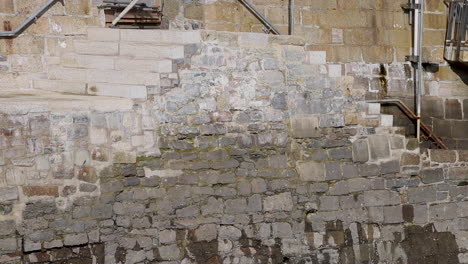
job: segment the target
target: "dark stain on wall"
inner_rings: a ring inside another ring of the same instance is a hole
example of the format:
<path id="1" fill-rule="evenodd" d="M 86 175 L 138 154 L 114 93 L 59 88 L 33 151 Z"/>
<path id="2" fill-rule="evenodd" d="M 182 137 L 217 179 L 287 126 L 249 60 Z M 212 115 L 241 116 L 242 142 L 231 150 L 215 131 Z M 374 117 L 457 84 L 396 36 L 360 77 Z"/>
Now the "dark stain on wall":
<path id="1" fill-rule="evenodd" d="M 459 250 L 454 234 L 447 232 L 437 232 L 433 224 L 429 224 L 425 226 L 420 226 L 414 225 L 405 227 L 405 238 L 401 243 L 402 246 L 408 258 L 408 263 L 415 264 L 458 264 L 459 262 L 458 256 Z"/>

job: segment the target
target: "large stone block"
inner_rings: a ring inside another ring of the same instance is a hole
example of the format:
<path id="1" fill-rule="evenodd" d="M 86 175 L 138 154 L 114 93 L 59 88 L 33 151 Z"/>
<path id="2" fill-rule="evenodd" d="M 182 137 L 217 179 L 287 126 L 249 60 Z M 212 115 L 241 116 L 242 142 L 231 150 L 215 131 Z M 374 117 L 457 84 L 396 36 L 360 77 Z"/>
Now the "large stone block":
<path id="1" fill-rule="evenodd" d="M 184 58 L 184 46 L 159 46 L 152 44 L 130 43 L 120 43 L 120 56 L 128 56 L 134 58 L 143 58 L 141 59 L 149 58 L 166 59 L 164 58 L 171 59 L 180 59 Z"/>
<path id="2" fill-rule="evenodd" d="M 363 204 L 366 206 L 377 206 L 396 205 L 401 203 L 400 195 L 396 192 L 391 191 L 387 190 L 375 190 L 373 191 L 366 191 L 362 194 L 363 198 Z"/>
<path id="3" fill-rule="evenodd" d="M 120 39 L 120 30 L 118 29 L 105 28 L 89 27 L 87 30 L 87 34 L 88 40 L 97 41 L 101 41 L 118 42 Z"/>
<path id="4" fill-rule="evenodd" d="M 449 168 L 448 177 L 449 179 L 454 180 L 468 180 L 468 167 L 460 167 L 458 168 Z"/>
<path id="5" fill-rule="evenodd" d="M 361 139 L 354 141 L 352 147 L 353 145 L 352 151 L 353 161 L 356 162 L 367 162 L 369 159 L 369 152 L 368 141 L 364 139 Z"/>
<path id="6" fill-rule="evenodd" d="M 458 120 L 462 119 L 462 107 L 460 101 L 457 99 L 446 99 L 445 102 L 445 118 L 448 119 L 458 119 Z"/>
<path id="7" fill-rule="evenodd" d="M 74 46 L 75 52 L 79 54 L 90 55 L 107 55 L 105 56 L 114 55 L 118 55 L 119 51 L 119 43 L 115 42 L 102 42 L 82 40 L 75 40 L 74 42 Z"/>
<path id="8" fill-rule="evenodd" d="M 0 188 L 0 201 L 2 202 L 9 201 L 13 201 L 18 199 L 18 189 L 15 187 L 11 188 Z"/>
<path id="9" fill-rule="evenodd" d="M 368 137 L 369 142 L 370 156 L 371 160 L 376 160 L 389 158 L 390 156 L 390 148 L 389 141 L 387 136 L 375 135 L 373 135 Z"/>
<path id="10" fill-rule="evenodd" d="M 317 117 L 304 117 L 300 118 L 292 118 L 291 121 L 291 130 L 293 137 L 298 138 L 311 138 L 320 137 L 321 135 L 319 127 L 319 122 Z"/>
<path id="11" fill-rule="evenodd" d="M 158 44 L 188 44 L 197 43 L 201 42 L 201 36 L 200 31 L 186 31 L 164 30 L 120 30 L 120 40 L 123 42 L 143 42 L 145 43 L 150 42 L 154 42 Z"/>
<path id="12" fill-rule="evenodd" d="M 326 177 L 326 173 L 325 166 L 323 163 L 319 163 L 311 161 L 312 162 L 298 162 L 297 165 L 297 170 L 299 174 L 301 180 L 306 181 L 312 181 L 316 182 L 325 181 Z"/>
<path id="13" fill-rule="evenodd" d="M 436 200 L 437 198 L 436 191 L 436 187 L 434 186 L 422 186 L 424 187 L 409 188 L 407 192 L 407 198 L 409 203 L 416 203 L 431 202 Z"/>
<path id="14" fill-rule="evenodd" d="M 33 196 L 47 196 L 58 197 L 59 195 L 58 190 L 58 186 L 23 186 L 22 188 L 25 195 L 30 197 Z"/>
<path id="15" fill-rule="evenodd" d="M 443 163 L 452 163 L 456 162 L 456 152 L 452 150 L 431 149 L 430 149 L 429 152 L 430 154 L 430 158 L 432 162 Z"/>
<path id="16" fill-rule="evenodd" d="M 147 99 L 147 90 L 146 86 L 142 85 L 131 85 L 121 84 L 99 83 L 90 83 L 88 89 L 88 94 L 94 95 L 119 97 L 137 99 Z"/>
<path id="17" fill-rule="evenodd" d="M 266 211 L 291 211 L 293 208 L 293 202 L 292 198 L 291 193 L 287 192 L 276 195 L 265 197 L 263 203 L 265 212 Z"/>

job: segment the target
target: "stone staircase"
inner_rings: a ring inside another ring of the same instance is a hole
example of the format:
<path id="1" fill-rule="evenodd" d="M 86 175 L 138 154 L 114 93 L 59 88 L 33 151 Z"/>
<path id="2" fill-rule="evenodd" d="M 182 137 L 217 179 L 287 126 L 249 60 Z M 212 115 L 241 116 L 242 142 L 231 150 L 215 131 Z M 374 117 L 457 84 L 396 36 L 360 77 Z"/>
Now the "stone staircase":
<path id="1" fill-rule="evenodd" d="M 103 28 L 89 28 L 84 39 L 73 39 L 67 42 L 61 42 L 48 53 L 55 55 L 48 58 L 46 67 L 47 71 L 46 78 L 33 80 L 33 89 L 79 94 L 122 97 L 136 99 L 147 99 L 147 90 L 159 86 L 162 78 L 166 75 L 173 73 L 174 61 L 184 59 L 185 45 L 198 43 L 202 40 L 199 32 L 185 32 L 154 30 L 150 31 L 144 30 L 126 30 Z"/>

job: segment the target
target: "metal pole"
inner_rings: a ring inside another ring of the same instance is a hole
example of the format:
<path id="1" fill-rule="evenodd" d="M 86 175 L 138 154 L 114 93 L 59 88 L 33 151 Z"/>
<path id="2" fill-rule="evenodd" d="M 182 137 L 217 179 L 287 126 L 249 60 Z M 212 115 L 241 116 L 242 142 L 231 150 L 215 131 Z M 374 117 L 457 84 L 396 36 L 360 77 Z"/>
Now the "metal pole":
<path id="1" fill-rule="evenodd" d="M 44 13 L 53 5 L 60 0 L 49 0 L 48 2 L 37 11 L 31 15 L 28 19 L 15 30 L 13 31 L 4 31 L 0 32 L 0 37 L 14 37 L 24 31 L 29 25 L 33 23 Z"/>
<path id="2" fill-rule="evenodd" d="M 415 88 L 416 106 L 416 114 L 418 118 L 417 121 L 417 136 L 418 142 L 420 141 L 421 117 L 421 100 L 423 87 L 422 64 L 422 56 L 423 36 L 423 32 L 424 28 L 423 24 L 424 8 L 424 0 L 415 0 L 415 4 L 420 7 L 415 9 L 414 39 L 415 43 L 414 48 L 414 55 L 417 59 L 416 72 L 416 84 Z"/>
<path id="3" fill-rule="evenodd" d="M 258 19 L 274 33 L 278 35 L 282 35 L 281 31 L 275 26 L 252 4 L 247 0 L 239 0 L 240 2 L 246 6 L 246 8 L 250 10 Z"/>
<path id="4" fill-rule="evenodd" d="M 295 18 L 295 0 L 290 0 L 289 3 L 289 35 L 293 35 L 294 34 Z"/>
<path id="5" fill-rule="evenodd" d="M 133 0 L 119 15 L 118 17 L 113 20 L 111 27 L 115 27 L 115 26 L 121 19 L 124 16 L 134 7 L 139 0 Z"/>

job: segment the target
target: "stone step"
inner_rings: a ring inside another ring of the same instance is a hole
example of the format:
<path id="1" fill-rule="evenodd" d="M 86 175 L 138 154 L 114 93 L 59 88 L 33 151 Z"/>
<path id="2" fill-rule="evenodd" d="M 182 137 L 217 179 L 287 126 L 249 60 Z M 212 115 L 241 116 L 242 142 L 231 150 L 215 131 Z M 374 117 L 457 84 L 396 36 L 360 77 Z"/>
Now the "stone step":
<path id="1" fill-rule="evenodd" d="M 151 43 L 127 42 L 110 42 L 86 40 L 76 40 L 73 42 L 75 53 L 82 55 L 112 56 L 127 56 L 132 58 L 149 59 L 147 58 L 158 59 L 179 59 L 184 58 L 184 46 L 175 44 L 171 45 L 169 44 L 159 43 L 155 44 Z"/>
<path id="2" fill-rule="evenodd" d="M 126 70 L 161 73 L 171 73 L 173 70 L 172 60 L 168 59 L 137 59 L 126 56 L 109 56 L 89 55 L 85 55 L 73 53 L 67 53 L 60 57 L 60 65 L 65 68 L 91 69 L 110 70 Z"/>
<path id="3" fill-rule="evenodd" d="M 97 28 L 88 28 L 87 35 L 88 40 L 94 41 L 111 42 L 116 43 L 120 41 L 125 42 L 140 42 L 145 43 L 168 44 L 192 44 L 201 42 L 201 35 L 200 31 L 190 31 L 156 30 L 147 30 L 125 29 Z"/>

